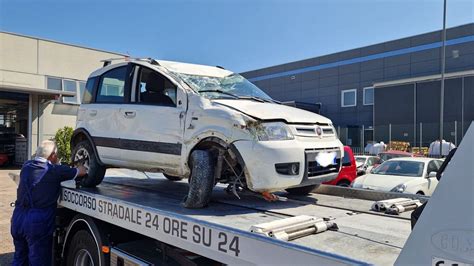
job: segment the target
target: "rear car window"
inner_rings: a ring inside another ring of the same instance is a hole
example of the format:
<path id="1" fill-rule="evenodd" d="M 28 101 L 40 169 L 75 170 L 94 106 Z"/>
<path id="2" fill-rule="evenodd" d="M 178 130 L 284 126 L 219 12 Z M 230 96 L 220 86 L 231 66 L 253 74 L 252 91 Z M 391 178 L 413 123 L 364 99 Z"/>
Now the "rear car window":
<path id="1" fill-rule="evenodd" d="M 119 103 L 124 102 L 125 96 L 124 98 L 125 90 L 125 83 L 127 70 L 126 66 L 122 67 L 116 68 L 107 72 L 102 76 L 98 92 L 96 101 L 98 102 L 115 103 Z"/>
<path id="2" fill-rule="evenodd" d="M 81 102 L 82 104 L 86 104 L 91 103 L 93 97 L 93 93 L 95 82 L 96 84 L 97 77 L 92 77 L 88 79 L 84 89 L 83 90 L 81 86 L 81 94 L 82 92 L 81 98 Z"/>

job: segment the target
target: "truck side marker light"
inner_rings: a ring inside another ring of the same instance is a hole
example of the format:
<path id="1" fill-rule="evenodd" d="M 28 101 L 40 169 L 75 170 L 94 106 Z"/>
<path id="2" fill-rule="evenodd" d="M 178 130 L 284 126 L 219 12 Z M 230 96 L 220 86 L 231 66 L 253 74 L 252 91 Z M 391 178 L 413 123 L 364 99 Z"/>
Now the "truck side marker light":
<path id="1" fill-rule="evenodd" d="M 110 248 L 107 246 L 102 246 L 102 248 L 101 249 L 104 254 L 109 254 L 110 252 Z"/>

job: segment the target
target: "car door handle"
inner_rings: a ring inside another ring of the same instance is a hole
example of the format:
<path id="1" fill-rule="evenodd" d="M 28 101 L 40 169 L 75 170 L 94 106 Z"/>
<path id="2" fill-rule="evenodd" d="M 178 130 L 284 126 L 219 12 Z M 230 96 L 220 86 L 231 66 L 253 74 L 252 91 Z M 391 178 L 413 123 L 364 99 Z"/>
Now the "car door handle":
<path id="1" fill-rule="evenodd" d="M 89 115 L 92 116 L 96 116 L 97 114 L 97 110 L 90 110 Z"/>
<path id="2" fill-rule="evenodd" d="M 130 118 L 132 118 L 136 116 L 136 112 L 134 111 L 125 111 L 124 113 L 125 117 Z"/>

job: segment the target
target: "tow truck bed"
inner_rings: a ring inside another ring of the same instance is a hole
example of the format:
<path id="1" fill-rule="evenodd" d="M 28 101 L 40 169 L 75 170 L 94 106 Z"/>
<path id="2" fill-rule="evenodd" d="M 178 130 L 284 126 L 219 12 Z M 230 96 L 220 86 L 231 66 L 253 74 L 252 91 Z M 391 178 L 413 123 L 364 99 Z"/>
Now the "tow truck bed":
<path id="1" fill-rule="evenodd" d="M 59 203 L 61 206 L 175 246 L 227 264 L 255 263 L 290 264 L 365 264 L 393 264 L 401 251 L 411 231 L 410 226 L 409 213 L 403 213 L 399 216 L 391 216 L 370 211 L 372 200 L 352 199 L 330 195 L 317 194 L 301 197 L 284 198 L 277 202 L 270 203 L 251 195 L 242 196 L 240 200 L 225 191 L 223 187 L 218 186 L 214 189 L 211 205 L 205 209 L 192 210 L 183 208 L 180 203 L 187 192 L 187 181 L 171 182 L 163 178 L 155 178 L 149 179 L 139 172 L 120 169 L 110 169 L 102 183 L 96 188 L 84 188 L 76 189 L 72 181 L 63 182 L 63 189 Z M 339 231 L 327 231 L 287 242 L 250 233 L 249 228 L 254 225 L 299 215 L 306 215 L 332 219 L 339 227 Z M 282 192 L 283 197 L 288 196 Z"/>

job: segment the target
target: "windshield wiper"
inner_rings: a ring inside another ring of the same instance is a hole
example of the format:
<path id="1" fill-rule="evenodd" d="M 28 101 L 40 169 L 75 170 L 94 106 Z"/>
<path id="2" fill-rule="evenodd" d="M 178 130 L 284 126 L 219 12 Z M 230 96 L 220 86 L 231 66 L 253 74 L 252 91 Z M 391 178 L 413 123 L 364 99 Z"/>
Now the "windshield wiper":
<path id="1" fill-rule="evenodd" d="M 269 102 L 281 104 L 281 102 L 271 99 L 267 99 L 256 96 L 239 96 L 238 100 L 239 99 L 248 99 L 257 101 L 262 102 Z"/>
<path id="2" fill-rule="evenodd" d="M 252 96 L 239 96 L 238 99 L 247 99 L 256 101 L 261 102 L 267 102 L 263 99 L 258 97 Z"/>
<path id="3" fill-rule="evenodd" d="M 237 99 L 240 97 L 236 95 L 222 90 L 217 89 L 213 89 L 211 90 L 200 90 L 198 91 L 199 93 L 204 92 L 212 92 L 228 95 L 233 97 Z"/>
<path id="4" fill-rule="evenodd" d="M 204 92 L 213 92 L 231 96 L 235 98 L 236 99 L 245 99 L 252 100 L 260 102 L 271 102 L 279 104 L 281 104 L 281 102 L 271 99 L 266 99 L 256 96 L 240 96 L 218 89 L 208 89 L 206 90 L 200 90 L 198 91 L 199 93 Z"/>

